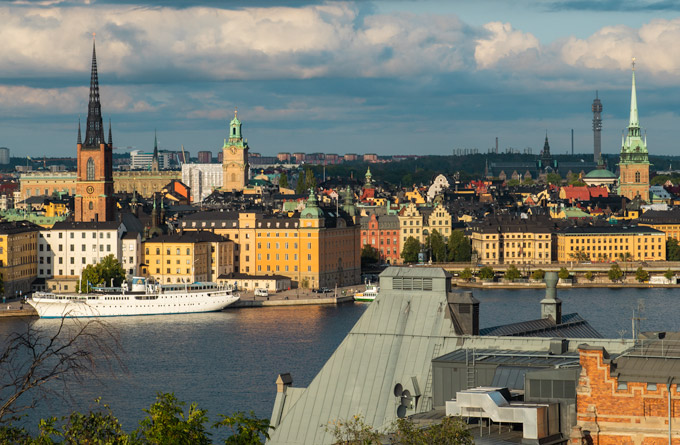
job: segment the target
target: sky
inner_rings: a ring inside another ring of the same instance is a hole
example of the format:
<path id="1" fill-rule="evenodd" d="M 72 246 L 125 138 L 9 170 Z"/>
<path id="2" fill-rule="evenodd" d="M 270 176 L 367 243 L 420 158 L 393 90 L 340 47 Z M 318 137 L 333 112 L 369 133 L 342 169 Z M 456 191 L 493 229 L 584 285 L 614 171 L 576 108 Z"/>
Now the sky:
<path id="1" fill-rule="evenodd" d="M 252 152 L 267 156 L 282 152 L 304 152 L 450 155 L 456 148 L 475 148 L 484 153 L 499 139 L 500 150 L 510 147 L 540 152 L 547 131 L 553 154 L 570 152 L 572 128 L 576 153 L 592 153 L 593 141 L 591 105 L 597 90 L 603 105 L 602 153 L 618 153 L 630 110 L 631 58 L 635 57 L 640 125 L 647 131 L 650 154 L 676 155 L 680 77 L 680 0 L 595 0 L 406 0 L 323 2 L 305 0 L 126 0 L 121 2 L 86 0 L 0 0 L 0 146 L 10 147 L 12 156 L 75 156 L 78 119 L 86 119 L 93 33 L 95 32 L 103 117 L 111 120 L 116 151 L 152 150 L 155 129 L 161 149 L 178 150 L 182 145 L 193 155 L 200 150 L 220 150 L 236 107 Z"/>

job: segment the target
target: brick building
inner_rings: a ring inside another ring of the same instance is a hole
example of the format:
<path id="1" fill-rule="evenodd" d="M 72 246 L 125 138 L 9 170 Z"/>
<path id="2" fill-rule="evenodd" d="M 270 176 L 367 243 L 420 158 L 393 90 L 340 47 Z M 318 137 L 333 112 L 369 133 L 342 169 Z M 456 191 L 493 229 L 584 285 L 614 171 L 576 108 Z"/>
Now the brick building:
<path id="1" fill-rule="evenodd" d="M 577 388 L 577 425 L 572 429 L 570 443 L 574 445 L 589 444 L 596 445 L 633 444 L 648 445 L 669 443 L 669 435 L 673 444 L 680 444 L 680 354 L 680 333 L 642 333 L 636 346 L 615 358 L 610 357 L 605 348 L 582 345 L 579 349 L 582 370 Z"/>
<path id="2" fill-rule="evenodd" d="M 399 219 L 396 215 L 385 215 L 379 216 L 372 214 L 372 215 L 361 218 L 361 243 L 362 247 L 368 245 L 378 250 L 380 254 L 380 259 L 382 263 L 393 264 L 401 264 L 400 252 Z"/>

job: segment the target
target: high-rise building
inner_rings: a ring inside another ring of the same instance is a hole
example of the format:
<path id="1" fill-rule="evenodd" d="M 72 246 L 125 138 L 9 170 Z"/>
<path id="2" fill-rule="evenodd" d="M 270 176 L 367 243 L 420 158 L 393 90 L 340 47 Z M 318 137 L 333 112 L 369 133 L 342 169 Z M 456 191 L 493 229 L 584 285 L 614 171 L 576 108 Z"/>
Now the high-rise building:
<path id="1" fill-rule="evenodd" d="M 10 149 L 6 147 L 0 147 L 0 165 L 5 165 L 9 164 L 10 160 Z"/>
<path id="2" fill-rule="evenodd" d="M 603 107 L 601 101 L 599 100 L 597 90 L 596 93 L 596 97 L 592 104 L 593 120 L 594 142 L 594 162 L 599 162 L 601 155 L 601 135 L 602 123 L 601 114 Z"/>
<path id="3" fill-rule="evenodd" d="M 249 147 L 246 139 L 242 137 L 241 129 L 242 125 L 237 116 L 237 110 L 235 110 L 234 118 L 230 123 L 230 127 L 229 138 L 224 140 L 223 153 L 223 190 L 228 191 L 240 191 L 244 189 L 247 184 L 249 171 L 248 154 Z"/>
<path id="4" fill-rule="evenodd" d="M 86 132 L 84 142 L 81 137 L 80 121 L 78 128 L 77 151 L 77 174 L 74 217 L 76 221 L 114 221 L 115 202 L 113 197 L 114 187 L 112 168 L 112 135 L 110 121 L 109 126 L 108 143 L 105 139 L 101 112 L 95 44 L 93 39 L 92 62 Z"/>
<path id="5" fill-rule="evenodd" d="M 198 155 L 198 163 L 201 164 L 210 164 L 212 161 L 212 152 L 210 151 L 199 151 L 197 157 Z"/>
<path id="6" fill-rule="evenodd" d="M 632 200 L 638 195 L 642 201 L 649 201 L 649 171 L 650 165 L 648 157 L 648 152 L 646 144 L 646 138 L 642 138 L 638 115 L 637 101 L 636 97 L 635 64 L 633 60 L 633 66 L 631 96 L 630 114 L 627 137 L 622 142 L 619 167 L 620 168 L 619 189 L 619 194 Z"/>

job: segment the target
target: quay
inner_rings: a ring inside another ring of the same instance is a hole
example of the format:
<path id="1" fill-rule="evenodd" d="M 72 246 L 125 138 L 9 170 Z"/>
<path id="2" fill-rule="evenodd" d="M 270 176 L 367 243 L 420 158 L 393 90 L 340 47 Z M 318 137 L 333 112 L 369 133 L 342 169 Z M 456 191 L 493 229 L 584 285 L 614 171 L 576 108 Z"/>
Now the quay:
<path id="1" fill-rule="evenodd" d="M 28 304 L 21 303 L 20 301 L 14 301 L 3 304 L 0 308 L 0 318 L 5 317 L 37 317 L 38 315 L 34 308 Z"/>
<path id="2" fill-rule="evenodd" d="M 353 294 L 365 286 L 354 286 L 340 288 L 329 293 L 321 294 L 315 293 L 308 289 L 293 289 L 272 293 L 267 297 L 255 297 L 252 291 L 248 292 L 240 292 L 241 296 L 240 300 L 227 307 L 225 310 L 236 308 L 245 308 L 306 305 L 335 305 L 353 302 Z"/>

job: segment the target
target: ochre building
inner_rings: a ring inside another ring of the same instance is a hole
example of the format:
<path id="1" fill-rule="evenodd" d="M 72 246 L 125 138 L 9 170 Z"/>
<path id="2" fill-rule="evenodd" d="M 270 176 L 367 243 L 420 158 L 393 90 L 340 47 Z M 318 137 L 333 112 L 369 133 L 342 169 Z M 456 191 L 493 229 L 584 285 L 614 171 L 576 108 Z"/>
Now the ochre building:
<path id="1" fill-rule="evenodd" d="M 15 296 L 20 291 L 25 294 L 31 290 L 31 285 L 37 277 L 37 247 L 40 227 L 25 221 L 17 222 L 0 222 L 0 273 L 4 286 L 4 296 Z"/>
<path id="2" fill-rule="evenodd" d="M 603 227 L 573 227 L 565 229 L 557 233 L 557 260 L 561 263 L 572 261 L 617 261 L 626 259 L 638 261 L 666 261 L 666 234 L 659 230 L 643 226 L 605 226 Z"/>

